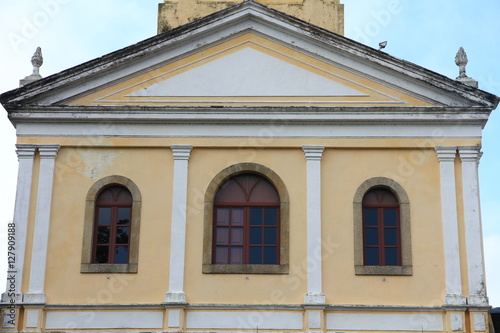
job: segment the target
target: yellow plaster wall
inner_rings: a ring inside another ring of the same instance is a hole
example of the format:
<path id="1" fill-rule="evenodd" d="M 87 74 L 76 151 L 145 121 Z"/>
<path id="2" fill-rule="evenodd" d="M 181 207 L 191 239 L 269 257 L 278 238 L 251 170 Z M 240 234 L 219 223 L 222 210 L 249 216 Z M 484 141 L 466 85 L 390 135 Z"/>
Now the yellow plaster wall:
<path id="1" fill-rule="evenodd" d="M 433 305 L 444 291 L 444 274 L 439 183 L 439 165 L 434 151 L 422 139 L 307 139 L 213 139 L 109 138 L 94 147 L 70 147 L 65 145 L 81 142 L 81 138 L 41 138 L 62 145 L 56 161 L 46 283 L 48 303 L 161 303 L 168 288 L 173 161 L 169 144 L 194 144 L 189 164 L 185 290 L 190 303 L 302 303 L 307 286 L 305 265 L 306 253 L 306 162 L 301 147 L 304 143 L 327 145 L 322 162 L 322 231 L 324 236 L 323 289 L 329 304 L 386 304 Z M 255 162 L 270 168 L 280 176 L 287 188 L 290 198 L 290 275 L 202 274 L 203 220 L 203 202 L 207 185 L 218 172 L 234 163 Z M 390 276 L 383 280 L 381 276 L 354 276 L 353 224 L 352 201 L 357 187 L 366 179 L 381 176 L 399 181 L 409 196 L 411 212 L 413 276 Z M 120 175 L 132 179 L 140 189 L 143 201 L 140 232 L 139 269 L 138 274 L 80 274 L 85 197 L 90 186 L 97 180 L 110 175 Z M 27 261 L 30 257 L 34 217 L 35 201 L 32 193 Z M 440 145 L 464 144 L 473 145 L 478 139 L 441 139 Z M 37 183 L 38 159 L 35 159 L 34 185 Z M 27 144 L 34 139 L 25 137 L 18 140 Z M 386 149 L 384 145 L 407 148 Z M 225 143 L 231 147 L 213 148 Z M 374 146 L 370 150 L 355 147 Z M 27 278 L 22 289 L 27 288 Z"/>
<path id="2" fill-rule="evenodd" d="M 323 28 L 342 35 L 344 34 L 344 5 L 338 0 L 317 1 L 311 0 L 258 0 L 258 2 Z M 158 33 L 162 33 L 197 19 L 219 11 L 237 3 L 241 2 L 241 0 L 203 0 L 199 1 L 191 0 L 166 0 L 163 4 L 159 4 L 158 21 Z"/>
<path id="3" fill-rule="evenodd" d="M 168 287 L 168 269 L 169 259 L 171 206 L 165 203 L 171 203 L 173 161 L 170 149 L 166 148 L 162 149 L 115 149 L 111 148 L 85 149 L 62 148 L 57 158 L 57 164 L 69 163 L 72 155 L 77 154 L 81 155 L 82 163 L 71 168 L 72 173 L 66 168 L 64 173 L 56 171 L 54 186 L 46 284 L 46 291 L 49 303 L 97 303 L 162 302 L 164 293 Z M 139 270 L 138 274 L 81 274 L 80 270 L 85 199 L 89 188 L 96 181 L 108 175 L 120 175 L 131 179 L 140 188 L 142 199 L 142 209 L 140 229 Z M 108 161 L 100 166 L 89 164 L 103 160 Z"/>
<path id="4" fill-rule="evenodd" d="M 434 301 L 442 302 L 441 298 L 435 300 L 445 288 L 443 258 L 439 181 L 439 168 L 437 159 L 433 150 L 379 150 L 375 149 L 343 150 L 332 149 L 325 152 L 322 162 L 323 203 L 322 220 L 322 233 L 332 246 L 331 254 L 326 253 L 323 268 L 323 280 L 324 292 L 327 296 L 327 303 L 339 304 L 432 305 Z M 405 190 L 410 200 L 412 249 L 413 259 L 413 276 L 355 276 L 354 271 L 353 199 L 358 186 L 367 179 L 380 176 L 388 177 L 397 181 Z M 422 158 L 422 163 L 414 166 L 415 170 L 412 174 L 401 174 L 400 169 L 403 164 L 412 160 L 417 155 Z"/>

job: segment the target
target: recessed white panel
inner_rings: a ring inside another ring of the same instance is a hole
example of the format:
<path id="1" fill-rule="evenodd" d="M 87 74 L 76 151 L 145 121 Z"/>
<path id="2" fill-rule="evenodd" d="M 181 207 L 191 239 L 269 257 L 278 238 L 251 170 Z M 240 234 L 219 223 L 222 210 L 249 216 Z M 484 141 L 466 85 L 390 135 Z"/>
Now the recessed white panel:
<path id="1" fill-rule="evenodd" d="M 386 331 L 443 331 L 443 319 L 441 315 L 423 314 L 381 314 L 351 313 L 329 313 L 327 316 L 327 330 L 355 330 Z"/>
<path id="2" fill-rule="evenodd" d="M 304 69 L 249 47 L 243 49 L 189 70 L 185 72 L 130 94 L 128 96 L 137 97 L 211 96 L 215 97 L 228 96 L 351 96 L 367 96 L 356 90 Z M 324 73 L 328 77 L 334 78 L 332 74 Z"/>
<path id="3" fill-rule="evenodd" d="M 46 329 L 98 329 L 161 329 L 163 326 L 163 312 L 127 311 L 120 312 L 102 311 L 84 311 L 58 312 L 48 311 L 46 317 Z"/>
<path id="4" fill-rule="evenodd" d="M 203 311 L 187 312 L 187 319 L 186 328 L 191 329 L 229 329 L 233 330 L 248 329 L 273 329 L 282 330 L 303 329 L 303 318 L 301 313 L 281 312 L 261 312 L 257 311 L 241 312 L 225 312 Z"/>

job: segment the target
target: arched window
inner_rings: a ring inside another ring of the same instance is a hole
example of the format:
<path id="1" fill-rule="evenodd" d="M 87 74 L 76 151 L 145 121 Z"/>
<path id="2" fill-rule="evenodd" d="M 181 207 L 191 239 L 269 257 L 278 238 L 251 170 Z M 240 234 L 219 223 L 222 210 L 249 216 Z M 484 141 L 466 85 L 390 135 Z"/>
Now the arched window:
<path id="1" fill-rule="evenodd" d="M 279 209 L 280 205 L 279 196 L 273 185 L 262 177 L 255 174 L 240 174 L 226 180 L 217 192 L 214 203 L 213 248 L 213 264 L 279 264 L 279 236 L 280 226 Z"/>
<path id="2" fill-rule="evenodd" d="M 411 235 L 410 218 L 410 209 L 408 197 L 404 190 L 398 183 L 391 179 L 383 177 L 375 177 L 365 181 L 360 185 L 355 194 L 353 203 L 354 213 L 354 254 L 355 274 L 360 275 L 412 275 Z"/>
<path id="3" fill-rule="evenodd" d="M 81 269 L 81 273 L 136 273 L 138 269 L 138 258 L 141 205 L 141 193 L 133 181 L 123 176 L 114 175 L 103 178 L 92 185 L 89 190 L 86 198 Z"/>
<path id="4" fill-rule="evenodd" d="M 241 163 L 230 166 L 218 173 L 212 180 L 208 186 L 205 197 L 205 222 L 203 248 L 203 273 L 277 274 L 288 273 L 289 249 L 289 204 L 288 193 L 283 182 L 277 174 L 270 169 L 262 165 L 254 163 Z"/>
<path id="5" fill-rule="evenodd" d="M 385 266 L 401 266 L 401 242 L 400 227 L 399 204 L 398 200 L 394 194 L 389 190 L 385 188 L 375 188 L 365 194 L 363 200 L 363 233 L 364 265 Z"/>
<path id="6" fill-rule="evenodd" d="M 125 187 L 114 185 L 106 188 L 99 194 L 96 200 L 95 207 L 94 242 L 93 243 L 93 263 L 104 263 L 127 264 L 129 260 L 130 237 L 132 200 L 131 194 Z"/>

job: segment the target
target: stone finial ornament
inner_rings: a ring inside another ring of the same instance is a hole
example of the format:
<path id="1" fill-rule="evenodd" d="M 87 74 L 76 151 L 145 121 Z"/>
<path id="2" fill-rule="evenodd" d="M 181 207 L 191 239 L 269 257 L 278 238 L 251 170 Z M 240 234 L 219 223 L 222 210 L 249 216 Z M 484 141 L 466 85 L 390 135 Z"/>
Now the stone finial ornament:
<path id="1" fill-rule="evenodd" d="M 39 68 L 42 66 L 43 62 L 43 58 L 41 50 L 41 47 L 37 47 L 37 48 L 31 59 L 31 62 L 33 66 L 33 74 L 31 75 L 39 75 Z"/>
<path id="2" fill-rule="evenodd" d="M 20 80 L 20 86 L 23 86 L 29 83 L 33 82 L 42 78 L 43 77 L 39 74 L 39 70 L 43 63 L 43 59 L 42 52 L 40 47 L 37 47 L 37 48 L 31 59 L 31 62 L 33 66 L 33 71 L 31 75 L 27 76 L 23 79 Z"/>
<path id="3" fill-rule="evenodd" d="M 467 54 L 466 53 L 463 48 L 464 47 L 460 47 L 456 55 L 455 60 L 456 65 L 459 66 L 459 77 L 456 78 L 465 78 L 467 77 L 466 72 L 466 66 L 468 62 Z"/>
<path id="4" fill-rule="evenodd" d="M 460 47 L 456 55 L 455 60 L 456 65 L 459 67 L 459 75 L 456 79 L 461 82 L 465 84 L 473 87 L 476 88 L 478 87 L 478 82 L 471 78 L 466 75 L 466 66 L 468 63 L 468 58 L 466 52 L 465 52 L 463 47 Z"/>

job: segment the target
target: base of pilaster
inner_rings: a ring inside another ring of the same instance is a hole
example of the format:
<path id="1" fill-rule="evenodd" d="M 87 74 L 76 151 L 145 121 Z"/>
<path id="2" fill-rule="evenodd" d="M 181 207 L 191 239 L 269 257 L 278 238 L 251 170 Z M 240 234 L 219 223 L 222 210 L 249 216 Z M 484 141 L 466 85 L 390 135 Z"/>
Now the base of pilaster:
<path id="1" fill-rule="evenodd" d="M 186 298 L 186 294 L 183 292 L 167 292 L 165 295 L 165 303 L 174 304 L 185 304 L 187 303 Z"/>
<path id="2" fill-rule="evenodd" d="M 467 302 L 467 298 L 466 297 L 462 295 L 458 295 L 454 294 L 455 295 L 446 295 L 445 298 L 444 307 L 457 307 L 466 306 Z"/>
<path id="3" fill-rule="evenodd" d="M 13 293 L 9 293 L 5 292 L 6 293 L 2 293 L 1 298 L 1 303 L 6 303 L 13 304 L 11 303 L 17 304 L 21 303 L 23 299 L 23 294 L 20 292 Z"/>
<path id="4" fill-rule="evenodd" d="M 489 306 L 489 302 L 488 297 L 480 295 L 472 295 L 468 297 L 467 298 L 467 304 L 470 306 L 478 306 L 482 307 L 485 306 Z"/>
<path id="5" fill-rule="evenodd" d="M 45 293 L 38 293 L 28 292 L 24 294 L 23 299 L 23 303 L 28 304 L 45 304 L 46 302 L 46 297 Z"/>
<path id="6" fill-rule="evenodd" d="M 322 293 L 309 293 L 305 295 L 304 300 L 304 304 L 326 304 L 326 299 L 324 294 Z"/>

